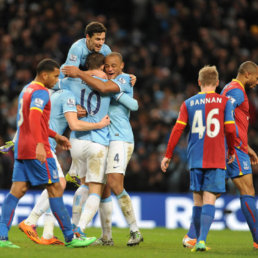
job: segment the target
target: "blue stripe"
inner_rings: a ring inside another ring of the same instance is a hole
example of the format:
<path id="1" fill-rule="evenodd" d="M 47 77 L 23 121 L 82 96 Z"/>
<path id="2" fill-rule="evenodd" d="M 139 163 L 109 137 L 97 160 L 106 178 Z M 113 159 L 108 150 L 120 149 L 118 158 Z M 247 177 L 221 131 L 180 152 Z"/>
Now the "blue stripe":
<path id="1" fill-rule="evenodd" d="M 111 194 L 109 197 L 102 199 L 101 198 L 101 203 L 111 202 L 112 200 Z"/>
<path id="2" fill-rule="evenodd" d="M 100 195 L 99 195 L 95 193 L 92 193 L 88 196 L 94 195 L 100 198 L 101 199 Z"/>
<path id="3" fill-rule="evenodd" d="M 120 194 L 116 196 L 117 198 L 118 199 L 119 199 L 124 196 L 129 194 L 124 190 L 126 189 L 124 189 L 121 194 Z"/>

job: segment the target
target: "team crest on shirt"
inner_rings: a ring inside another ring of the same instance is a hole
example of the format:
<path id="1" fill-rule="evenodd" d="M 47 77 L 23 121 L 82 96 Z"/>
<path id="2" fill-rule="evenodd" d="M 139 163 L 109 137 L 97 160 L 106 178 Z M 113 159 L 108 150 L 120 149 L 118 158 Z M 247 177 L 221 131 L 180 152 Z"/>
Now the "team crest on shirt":
<path id="1" fill-rule="evenodd" d="M 37 107 L 43 107 L 44 101 L 42 99 L 38 98 L 36 98 L 34 102 Z"/>
<path id="2" fill-rule="evenodd" d="M 123 84 L 127 83 L 125 82 L 127 81 L 123 78 L 119 78 L 118 81 Z"/>
<path id="3" fill-rule="evenodd" d="M 68 99 L 67 100 L 67 105 L 71 106 L 75 106 L 75 100 L 71 98 L 70 98 Z"/>
<path id="4" fill-rule="evenodd" d="M 70 61 L 74 61 L 74 63 L 77 59 L 77 56 L 72 54 L 71 54 L 69 58 Z"/>
<path id="5" fill-rule="evenodd" d="M 249 165 L 247 161 L 243 161 L 243 169 L 245 170 L 249 170 L 250 169 Z"/>

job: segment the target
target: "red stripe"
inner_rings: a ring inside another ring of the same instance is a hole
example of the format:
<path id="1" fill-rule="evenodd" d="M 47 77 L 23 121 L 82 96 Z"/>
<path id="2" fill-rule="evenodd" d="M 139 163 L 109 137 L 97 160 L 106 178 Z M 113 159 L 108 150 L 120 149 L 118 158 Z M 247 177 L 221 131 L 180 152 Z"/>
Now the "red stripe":
<path id="1" fill-rule="evenodd" d="M 241 170 L 241 167 L 237 153 L 237 151 L 235 151 L 235 158 L 236 158 L 239 169 L 239 172 L 243 172 Z"/>
<path id="2" fill-rule="evenodd" d="M 48 176 L 48 180 L 49 178 L 51 181 L 51 176 L 48 165 L 47 160 L 47 158 L 45 162 Z"/>
<path id="3" fill-rule="evenodd" d="M 245 202 L 245 204 L 253 219 L 254 224 L 256 221 L 253 213 L 252 212 L 252 211 L 249 206 L 247 202 Z"/>
<path id="4" fill-rule="evenodd" d="M 62 230 L 64 230 L 64 227 L 59 217 L 55 211 L 54 214 L 59 223 L 59 225 L 60 225 Z"/>
<path id="5" fill-rule="evenodd" d="M 13 216 L 14 214 L 14 210 L 16 209 L 13 209 L 9 220 L 7 225 L 9 228 L 9 226 L 12 221 Z"/>

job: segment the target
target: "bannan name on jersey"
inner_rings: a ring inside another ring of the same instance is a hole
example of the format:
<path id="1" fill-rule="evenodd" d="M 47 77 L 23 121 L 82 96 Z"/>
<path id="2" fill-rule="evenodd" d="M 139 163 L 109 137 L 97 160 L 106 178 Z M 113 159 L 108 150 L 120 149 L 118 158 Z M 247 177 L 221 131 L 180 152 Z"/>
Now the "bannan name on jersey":
<path id="1" fill-rule="evenodd" d="M 204 98 L 192 100 L 190 102 L 190 106 L 205 104 L 210 103 L 222 103 L 222 98 L 220 97 L 209 97 L 211 98 L 207 97 L 209 98 Z"/>

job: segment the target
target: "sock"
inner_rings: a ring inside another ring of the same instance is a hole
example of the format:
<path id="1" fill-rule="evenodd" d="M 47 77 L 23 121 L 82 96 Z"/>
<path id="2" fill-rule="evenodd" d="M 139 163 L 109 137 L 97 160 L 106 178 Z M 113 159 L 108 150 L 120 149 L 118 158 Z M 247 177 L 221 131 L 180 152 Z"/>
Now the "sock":
<path id="1" fill-rule="evenodd" d="M 89 190 L 88 186 L 84 185 L 81 185 L 76 191 L 73 199 L 72 216 L 72 223 L 77 226 L 79 222 L 82 210 L 82 207 L 86 201 L 86 200 L 88 196 Z"/>
<path id="2" fill-rule="evenodd" d="M 187 234 L 188 237 L 193 239 L 197 238 L 196 230 L 195 228 L 194 221 L 194 217 L 196 216 L 200 218 L 202 207 L 198 206 L 193 206 L 192 211 L 192 219 L 189 230 Z"/>
<path id="3" fill-rule="evenodd" d="M 0 223 L 0 240 L 8 240 L 8 232 L 12 224 L 12 222 L 14 215 L 15 210 L 18 203 L 18 201 L 20 200 L 10 193 L 8 193 L 3 203 L 2 208 L 2 213 Z"/>
<path id="4" fill-rule="evenodd" d="M 110 196 L 102 200 L 101 198 L 101 200 L 99 208 L 101 223 L 102 231 L 102 235 L 101 237 L 105 240 L 110 240 L 112 237 L 112 210 L 113 212 L 112 197 Z"/>
<path id="5" fill-rule="evenodd" d="M 241 205 L 241 209 L 244 215 L 250 230 L 252 235 L 253 239 L 254 242 L 258 243 L 258 213 L 256 209 L 255 199 L 253 196 L 247 195 L 243 195 L 241 196 L 240 197 Z"/>
<path id="6" fill-rule="evenodd" d="M 195 230 L 196 234 L 196 238 L 198 239 L 200 235 L 200 223 L 201 217 L 202 207 L 198 206 L 194 206 L 196 207 L 200 207 L 196 209 L 193 209 L 192 220 L 192 222 L 194 225 Z"/>
<path id="7" fill-rule="evenodd" d="M 132 204 L 130 197 L 126 191 L 125 192 L 125 188 L 120 194 L 116 196 L 118 200 L 118 202 L 125 218 L 130 228 L 130 231 L 135 232 L 135 231 L 139 231 L 138 226 L 137 226 L 134 212 Z"/>
<path id="8" fill-rule="evenodd" d="M 89 195 L 87 199 L 83 210 L 79 221 L 78 226 L 82 231 L 84 231 L 86 227 L 93 218 L 97 211 L 99 207 L 100 201 L 100 197 L 98 194 L 94 193 L 93 193 Z"/>
<path id="9" fill-rule="evenodd" d="M 56 197 L 52 198 L 49 198 L 50 207 L 53 214 L 57 220 L 62 231 L 64 235 L 65 241 L 68 242 L 72 241 L 73 237 L 73 234 L 72 227 L 69 215 L 67 210 L 63 202 L 63 198 L 61 197 Z"/>
<path id="10" fill-rule="evenodd" d="M 214 218 L 215 212 L 215 207 L 216 206 L 207 204 L 202 206 L 201 219 L 200 235 L 198 239 L 198 243 L 200 241 L 205 241 L 206 243 L 206 240 L 209 230 Z"/>
<path id="11" fill-rule="evenodd" d="M 50 239 L 54 237 L 54 228 L 55 218 L 52 213 L 50 209 L 48 209 L 45 214 L 44 220 L 43 237 L 45 239 Z"/>
<path id="12" fill-rule="evenodd" d="M 47 211 L 50 207 L 49 204 L 48 193 L 46 189 L 41 193 L 41 194 L 37 202 L 34 207 L 29 216 L 25 221 L 25 224 L 30 225 L 37 225 L 37 222 L 41 215 Z"/>

